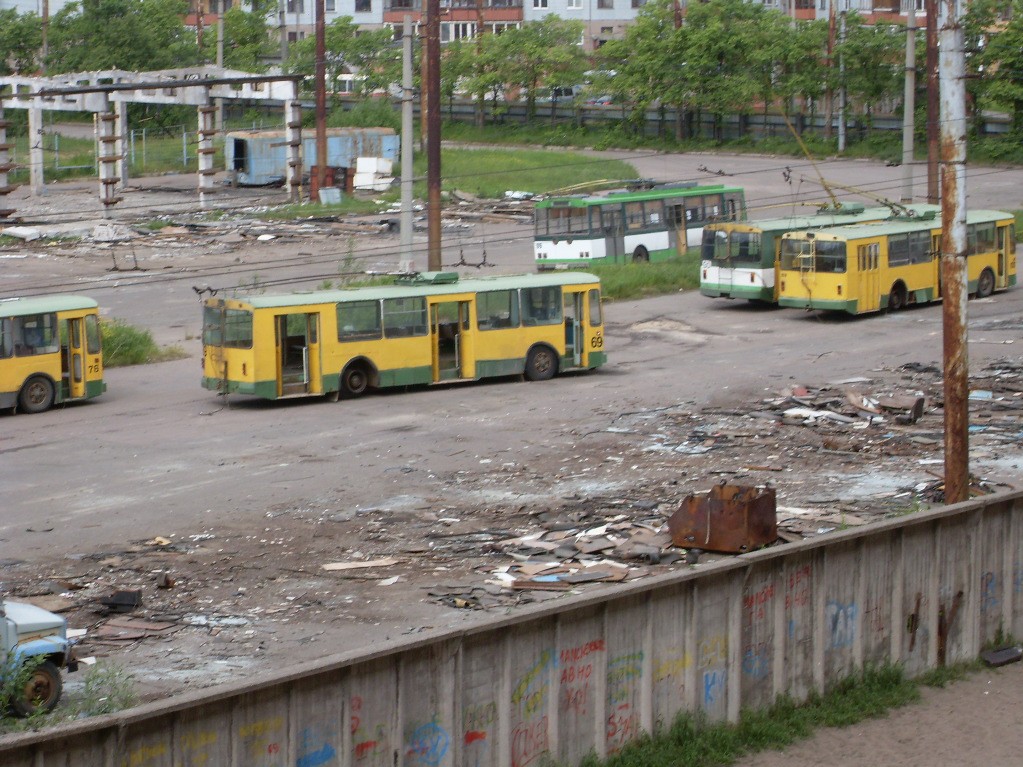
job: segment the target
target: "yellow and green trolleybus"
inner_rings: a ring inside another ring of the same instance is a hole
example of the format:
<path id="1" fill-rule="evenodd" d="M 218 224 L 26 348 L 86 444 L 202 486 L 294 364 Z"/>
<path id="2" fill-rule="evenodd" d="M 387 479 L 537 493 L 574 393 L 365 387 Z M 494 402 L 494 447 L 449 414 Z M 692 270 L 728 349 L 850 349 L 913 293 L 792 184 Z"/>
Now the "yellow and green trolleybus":
<path id="1" fill-rule="evenodd" d="M 782 237 L 786 233 L 886 221 L 911 220 L 919 216 L 932 215 L 941 210 L 939 206 L 926 204 L 877 206 L 867 207 L 858 203 L 845 203 L 839 207 L 825 206 L 814 213 L 797 214 L 786 217 L 740 221 L 713 222 L 704 226 L 701 254 L 700 293 L 709 297 L 741 298 L 758 303 L 776 303 L 778 299 L 778 259 Z"/>
<path id="2" fill-rule="evenodd" d="M 73 294 L 0 299 L 0 408 L 11 408 L 30 413 L 43 412 L 53 405 L 97 396 L 105 392 L 101 340 L 98 318 L 98 305 L 94 300 Z"/>
<path id="3" fill-rule="evenodd" d="M 523 375 L 530 380 L 544 380 L 564 371 L 596 368 L 606 361 L 599 280 L 590 274 L 570 272 L 460 280 L 455 273 L 435 272 L 401 278 L 393 285 L 278 295 L 207 298 L 203 305 L 204 387 L 217 392 L 248 394 L 271 399 L 322 394 L 356 397 L 373 388 L 472 380 L 489 377 Z"/>
<path id="4" fill-rule="evenodd" d="M 841 311 L 855 314 L 885 310 L 897 310 L 914 303 L 924 303 L 940 299 L 940 243 L 942 228 L 940 216 L 920 216 L 912 222 L 889 222 L 811 231 L 788 232 L 782 238 L 779 275 L 779 305 L 787 307 Z M 1015 231 L 1013 214 L 1000 211 L 974 210 L 967 213 L 967 267 L 969 292 L 978 297 L 987 297 L 995 290 L 1016 285 Z"/>

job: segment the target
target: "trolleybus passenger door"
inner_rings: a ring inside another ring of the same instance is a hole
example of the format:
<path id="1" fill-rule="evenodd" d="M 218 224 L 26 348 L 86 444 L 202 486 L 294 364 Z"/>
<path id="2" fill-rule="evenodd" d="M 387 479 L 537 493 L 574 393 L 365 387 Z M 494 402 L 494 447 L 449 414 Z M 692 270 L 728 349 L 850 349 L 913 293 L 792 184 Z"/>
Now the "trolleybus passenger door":
<path id="1" fill-rule="evenodd" d="M 601 223 L 605 241 L 605 258 L 614 263 L 622 262 L 625 254 L 624 237 L 624 222 L 622 218 L 620 208 L 616 207 L 605 207 L 600 209 Z"/>
<path id="2" fill-rule="evenodd" d="M 278 396 L 284 397 L 317 392 L 321 390 L 319 375 L 319 351 L 317 317 L 316 313 L 299 313 L 275 316 Z"/>
<path id="3" fill-rule="evenodd" d="M 433 355 L 433 382 L 461 379 L 469 376 L 463 370 L 463 334 L 469 330 L 469 301 L 450 301 L 430 305 L 431 336 Z"/>
<path id="4" fill-rule="evenodd" d="M 63 371 L 66 388 L 64 394 L 67 398 L 74 399 L 84 397 L 86 392 L 85 379 L 85 336 L 82 318 L 72 318 L 67 321 L 67 329 L 66 333 L 67 343 L 63 365 L 67 368 Z"/>
<path id="5" fill-rule="evenodd" d="M 564 295 L 565 357 L 571 357 L 573 366 L 582 366 L 585 336 L 583 325 L 583 304 L 585 293 L 580 291 L 574 293 L 566 291 Z"/>
<path id="6" fill-rule="evenodd" d="M 857 257 L 855 262 L 858 273 L 856 280 L 847 280 L 850 290 L 855 283 L 858 292 L 856 296 L 846 296 L 846 300 L 857 299 L 857 312 L 877 311 L 880 307 L 881 289 L 879 263 L 879 244 L 875 242 L 857 246 Z"/>

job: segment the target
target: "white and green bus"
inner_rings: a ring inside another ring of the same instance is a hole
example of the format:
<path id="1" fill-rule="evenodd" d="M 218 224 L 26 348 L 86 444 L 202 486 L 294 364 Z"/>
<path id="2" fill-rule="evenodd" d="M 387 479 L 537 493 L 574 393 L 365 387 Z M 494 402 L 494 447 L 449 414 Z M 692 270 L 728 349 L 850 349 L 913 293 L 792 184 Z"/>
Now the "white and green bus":
<path id="1" fill-rule="evenodd" d="M 782 236 L 788 232 L 812 230 L 892 220 L 910 220 L 923 215 L 934 215 L 941 210 L 939 206 L 927 204 L 867 207 L 859 203 L 846 203 L 838 207 L 824 207 L 813 213 L 766 219 L 709 223 L 704 229 L 701 251 L 700 291 L 703 296 L 746 299 L 753 302 L 774 303 L 778 302 L 778 259 Z"/>
<path id="2" fill-rule="evenodd" d="M 706 186 L 686 185 L 658 187 L 639 191 L 613 192 L 604 195 L 555 197 L 537 201 L 534 211 L 534 260 L 539 271 L 587 266 L 591 264 L 663 261 L 700 244 L 704 227 L 711 222 L 746 220 L 746 206 L 743 188 L 722 185 Z"/>

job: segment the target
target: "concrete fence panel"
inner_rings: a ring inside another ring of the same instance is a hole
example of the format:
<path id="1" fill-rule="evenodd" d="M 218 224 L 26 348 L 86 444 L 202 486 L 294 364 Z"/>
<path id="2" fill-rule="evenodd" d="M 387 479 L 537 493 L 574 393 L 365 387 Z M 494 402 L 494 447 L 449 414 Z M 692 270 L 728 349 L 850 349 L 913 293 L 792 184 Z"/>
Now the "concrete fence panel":
<path id="1" fill-rule="evenodd" d="M 1010 493 L 910 515 L 537 606 L 469 628 L 380 643 L 369 652 L 343 654 L 234 685 L 196 692 L 112 715 L 79 721 L 52 730 L 0 737 L 0 763 L 7 767 L 440 767 L 531 767 L 551 758 L 573 765 L 591 753 L 601 757 L 616 753 L 642 733 L 665 728 L 682 712 L 700 712 L 713 721 L 736 720 L 742 708 L 766 706 L 783 693 L 799 700 L 827 690 L 865 666 L 899 662 L 911 676 L 942 663 L 974 658 L 985 644 L 1023 632 L 1023 493 Z"/>

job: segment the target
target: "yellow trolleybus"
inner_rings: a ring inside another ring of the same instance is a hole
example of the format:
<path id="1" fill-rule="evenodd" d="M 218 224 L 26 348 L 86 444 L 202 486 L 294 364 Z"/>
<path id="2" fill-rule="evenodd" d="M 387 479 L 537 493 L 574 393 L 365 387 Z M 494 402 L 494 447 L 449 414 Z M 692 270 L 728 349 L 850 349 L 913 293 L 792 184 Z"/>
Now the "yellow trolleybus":
<path id="1" fill-rule="evenodd" d="M 43 412 L 55 404 L 98 396 L 105 391 L 100 330 L 98 322 L 98 305 L 94 300 L 73 294 L 0 299 L 0 408 L 13 408 L 30 413 Z"/>
<path id="2" fill-rule="evenodd" d="M 908 304 L 929 302 L 940 298 L 940 241 L 942 228 L 939 216 L 922 216 L 911 222 L 889 222 L 811 231 L 788 232 L 782 237 L 779 278 L 779 305 L 789 307 L 842 311 L 854 314 L 903 308 Z M 999 211 L 976 210 L 967 212 L 968 254 L 968 291 L 980 298 L 1016 284 L 1014 215 Z"/>
<path id="3" fill-rule="evenodd" d="M 605 362 L 599 279 L 589 274 L 569 272 L 459 280 L 456 273 L 436 272 L 402 278 L 394 285 L 279 295 L 207 298 L 204 304 L 204 387 L 217 392 L 249 394 L 270 399 L 325 394 L 357 397 L 370 388 L 458 381 L 522 374 L 530 380 L 546 380 L 563 371 L 595 368 Z"/>

